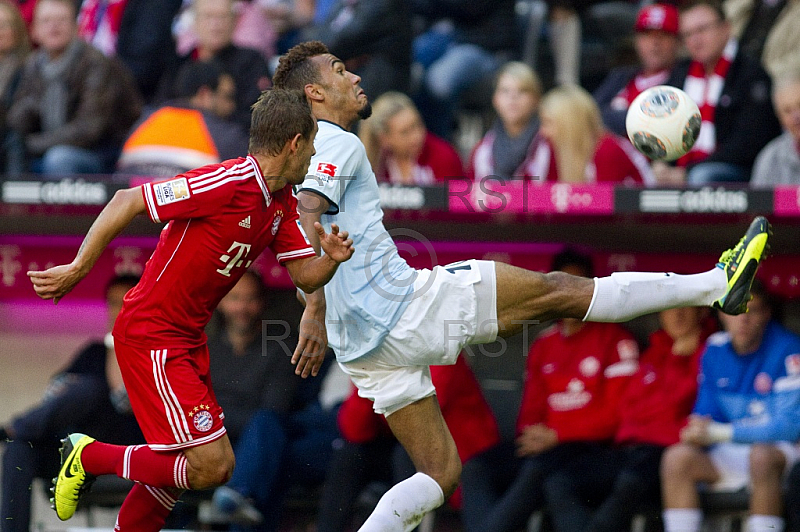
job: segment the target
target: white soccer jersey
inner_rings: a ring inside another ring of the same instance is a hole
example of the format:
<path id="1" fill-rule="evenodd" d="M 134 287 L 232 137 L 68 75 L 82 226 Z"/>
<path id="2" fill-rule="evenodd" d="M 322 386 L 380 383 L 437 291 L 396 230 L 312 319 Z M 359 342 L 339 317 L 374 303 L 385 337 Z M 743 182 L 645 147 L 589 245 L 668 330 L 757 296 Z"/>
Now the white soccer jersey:
<path id="1" fill-rule="evenodd" d="M 316 155 L 312 158 L 308 174 L 300 189 L 320 194 L 330 202 L 331 208 L 320 220 L 329 232 L 331 223 L 337 223 L 342 231 L 348 231 L 354 243 L 355 254 L 349 261 L 342 263 L 331 281 L 326 285 L 328 340 L 341 362 L 351 361 L 368 353 L 379 345 L 398 320 L 410 300 L 416 273 L 399 255 L 392 238 L 383 225 L 378 185 L 362 144 L 357 136 L 330 122 L 318 120 L 319 128 L 315 141 Z"/>

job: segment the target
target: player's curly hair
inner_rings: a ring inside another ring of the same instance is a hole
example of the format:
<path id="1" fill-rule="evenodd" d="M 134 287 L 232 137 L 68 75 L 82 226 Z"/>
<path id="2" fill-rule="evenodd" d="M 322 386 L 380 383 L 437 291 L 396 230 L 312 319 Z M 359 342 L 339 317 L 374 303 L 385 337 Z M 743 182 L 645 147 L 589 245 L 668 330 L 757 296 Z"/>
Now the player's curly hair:
<path id="1" fill-rule="evenodd" d="M 256 103 L 252 106 L 249 150 L 250 154 L 268 154 L 274 156 L 280 153 L 286 143 L 291 140 L 299 133 L 306 139 L 310 139 L 315 125 L 310 106 L 303 92 L 295 90 L 287 90 L 274 88 L 263 92 Z"/>
<path id="2" fill-rule="evenodd" d="M 321 83 L 321 78 L 318 68 L 308 60 L 313 57 L 330 53 L 326 45 L 319 41 L 309 41 L 295 45 L 287 53 L 280 57 L 278 66 L 273 77 L 273 86 L 277 88 L 299 90 L 303 91 L 305 86 L 310 83 Z"/>

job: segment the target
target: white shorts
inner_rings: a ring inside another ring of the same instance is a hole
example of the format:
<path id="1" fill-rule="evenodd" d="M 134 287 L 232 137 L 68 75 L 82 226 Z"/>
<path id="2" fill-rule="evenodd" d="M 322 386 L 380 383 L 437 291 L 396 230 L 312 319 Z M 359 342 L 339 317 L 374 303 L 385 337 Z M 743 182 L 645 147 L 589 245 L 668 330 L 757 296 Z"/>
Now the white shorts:
<path id="1" fill-rule="evenodd" d="M 713 446 L 709 451 L 709 457 L 720 475 L 720 480 L 709 487 L 709 491 L 737 491 L 750 485 L 749 458 L 752 444 L 734 443 L 720 443 Z M 774 443 L 775 447 L 781 451 L 786 458 L 787 465 L 785 469 L 786 474 L 800 458 L 800 448 L 790 442 L 780 441 Z"/>
<path id="2" fill-rule="evenodd" d="M 373 408 L 376 413 L 388 415 L 414 402 L 434 394 L 435 390 L 431 380 L 429 365 L 453 365 L 465 345 L 488 343 L 496 339 L 498 331 L 496 303 L 496 287 L 495 264 L 491 261 L 468 260 L 443 266 L 437 266 L 430 270 L 419 270 L 414 286 L 414 296 L 398 322 L 385 338 L 380 346 L 368 354 L 353 361 L 339 364 L 359 389 L 359 395 L 374 401 Z"/>

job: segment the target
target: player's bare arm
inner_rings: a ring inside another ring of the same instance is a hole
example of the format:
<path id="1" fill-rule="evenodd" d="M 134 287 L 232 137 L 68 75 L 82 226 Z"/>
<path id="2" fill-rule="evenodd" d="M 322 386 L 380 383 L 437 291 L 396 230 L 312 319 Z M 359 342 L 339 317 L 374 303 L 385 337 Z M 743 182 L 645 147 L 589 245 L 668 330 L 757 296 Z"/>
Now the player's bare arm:
<path id="1" fill-rule="evenodd" d="M 305 307 L 301 320 L 299 330 L 299 341 L 291 360 L 292 364 L 296 365 L 295 373 L 305 378 L 311 375 L 316 376 L 322 364 L 324 355 L 327 348 L 326 311 L 326 303 L 324 290 L 318 290 L 312 293 L 297 294 L 303 300 Z M 322 213 L 327 211 L 329 207 L 327 200 L 319 195 L 307 192 L 301 190 L 298 194 L 298 211 L 301 225 L 317 255 L 321 255 L 322 250 L 315 226 L 320 221 Z"/>
<path id="2" fill-rule="evenodd" d="M 332 278 L 339 264 L 349 259 L 353 253 L 352 241 L 346 232 L 340 232 L 336 224 L 332 225 L 330 234 L 326 232 L 319 222 L 314 224 L 315 233 L 324 254 L 313 258 L 300 259 L 287 263 L 287 268 L 296 286 L 310 296 Z M 324 352 L 327 347 L 327 336 L 324 332 L 324 309 L 321 315 L 306 323 L 301 322 L 301 334 L 300 342 L 292 358 L 292 363 L 297 364 L 296 373 L 304 377 L 317 374 L 322 363 Z M 304 312 L 303 320 L 308 319 L 309 307 Z M 319 342 L 323 337 L 325 342 Z"/>
<path id="3" fill-rule="evenodd" d="M 56 266 L 43 271 L 27 271 L 36 293 L 43 299 L 53 299 L 56 304 L 80 282 L 90 271 L 108 245 L 121 231 L 125 229 L 136 216 L 145 212 L 146 208 L 140 187 L 118 191 L 102 211 L 90 228 L 73 261 L 68 264 Z"/>

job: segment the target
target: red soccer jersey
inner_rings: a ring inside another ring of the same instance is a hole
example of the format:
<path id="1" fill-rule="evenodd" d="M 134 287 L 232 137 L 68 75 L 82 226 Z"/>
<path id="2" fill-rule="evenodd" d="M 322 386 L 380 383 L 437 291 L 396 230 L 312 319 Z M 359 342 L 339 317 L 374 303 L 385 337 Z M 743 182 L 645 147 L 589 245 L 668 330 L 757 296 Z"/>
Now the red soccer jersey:
<path id="1" fill-rule="evenodd" d="M 619 399 L 638 366 L 638 346 L 630 333 L 618 324 L 586 322 L 579 331 L 569 336 L 563 336 L 557 324 L 534 342 L 528 355 L 525 383 L 517 428 L 520 433 L 527 426 L 541 423 L 556 431 L 560 442 L 584 440 L 595 441 L 613 439 L 618 421 L 617 407 Z"/>
<path id="2" fill-rule="evenodd" d="M 256 159 L 249 156 L 199 168 L 166 181 L 146 184 L 141 187 L 148 213 L 154 222 L 169 221 L 161 233 L 158 245 L 147 263 L 139 284 L 127 294 L 113 331 L 116 339 L 129 345 L 191 348 L 207 342 L 204 329 L 219 301 L 235 284 L 251 264 L 266 247 L 270 247 L 280 262 L 316 256 L 298 224 L 297 203 L 289 185 L 271 194 L 268 190 Z"/>
<path id="3" fill-rule="evenodd" d="M 607 132 L 602 135 L 596 146 L 592 161 L 587 166 L 584 177 L 587 183 L 617 183 L 625 185 L 643 184 L 652 185 L 655 180 L 646 157 L 636 150 L 628 140 L 614 134 Z M 540 136 L 536 141 L 537 145 L 534 150 L 534 159 L 531 163 L 531 168 L 537 168 L 540 173 L 546 176 L 545 181 L 552 182 L 559 182 L 558 168 L 553 147 L 549 141 Z"/>
<path id="4" fill-rule="evenodd" d="M 684 356 L 672 354 L 673 341 L 664 330 L 657 330 L 650 338 L 650 347 L 641 355 L 640 368 L 629 384 L 620 402 L 620 425 L 615 440 L 620 443 L 646 443 L 667 446 L 678 442 L 680 430 L 686 423 L 694 405 L 697 393 L 699 365 L 707 337 L 716 331 L 716 325 L 712 319 L 704 321 L 700 344 L 693 354 Z"/>

